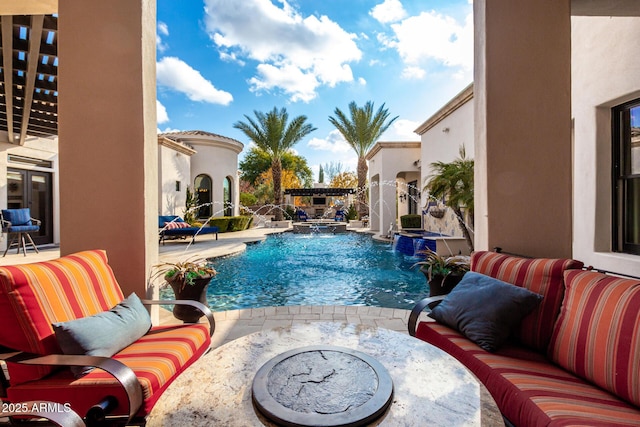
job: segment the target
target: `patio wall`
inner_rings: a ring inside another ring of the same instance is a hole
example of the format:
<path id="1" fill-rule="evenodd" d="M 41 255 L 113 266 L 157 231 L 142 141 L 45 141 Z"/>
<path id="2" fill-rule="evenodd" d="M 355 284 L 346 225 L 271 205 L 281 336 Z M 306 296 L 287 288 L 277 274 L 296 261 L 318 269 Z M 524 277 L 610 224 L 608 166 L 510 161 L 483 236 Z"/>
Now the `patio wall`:
<path id="1" fill-rule="evenodd" d="M 586 16 L 572 18 L 572 86 L 574 157 L 574 225 L 573 256 L 596 267 L 640 276 L 640 265 L 638 256 L 612 252 L 612 181 L 612 156 L 611 107 L 640 97 L 640 51 L 638 45 L 640 38 L 640 17 L 609 17 Z M 640 2 L 637 7 L 640 14 Z"/>

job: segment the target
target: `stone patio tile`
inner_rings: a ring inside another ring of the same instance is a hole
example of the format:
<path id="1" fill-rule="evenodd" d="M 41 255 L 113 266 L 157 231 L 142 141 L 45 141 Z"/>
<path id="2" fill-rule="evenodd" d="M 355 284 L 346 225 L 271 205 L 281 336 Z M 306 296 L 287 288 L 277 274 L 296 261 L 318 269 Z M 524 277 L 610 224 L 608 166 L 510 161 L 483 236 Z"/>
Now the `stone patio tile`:
<path id="1" fill-rule="evenodd" d="M 300 306 L 288 306 L 288 313 L 291 314 L 299 314 L 300 312 Z"/>
<path id="2" fill-rule="evenodd" d="M 282 327 L 287 327 L 292 325 L 293 321 L 291 320 L 284 320 L 266 319 L 263 325 L 263 329 L 268 329 Z"/>
<path id="3" fill-rule="evenodd" d="M 276 313 L 277 315 L 284 314 L 289 314 L 289 307 L 285 306 L 278 306 L 280 307 L 276 307 Z"/>
<path id="4" fill-rule="evenodd" d="M 248 319 L 252 318 L 254 314 L 252 309 L 242 309 L 240 310 L 239 311 L 239 319 Z"/>
<path id="5" fill-rule="evenodd" d="M 407 326 L 405 322 L 400 319 L 394 318 L 396 319 L 377 319 L 375 322 L 376 326 L 383 328 L 392 330 L 400 332 L 408 333 L 407 330 Z"/>
<path id="6" fill-rule="evenodd" d="M 334 313 L 337 314 L 342 314 L 346 313 L 346 306 L 333 306 L 334 308 Z"/>

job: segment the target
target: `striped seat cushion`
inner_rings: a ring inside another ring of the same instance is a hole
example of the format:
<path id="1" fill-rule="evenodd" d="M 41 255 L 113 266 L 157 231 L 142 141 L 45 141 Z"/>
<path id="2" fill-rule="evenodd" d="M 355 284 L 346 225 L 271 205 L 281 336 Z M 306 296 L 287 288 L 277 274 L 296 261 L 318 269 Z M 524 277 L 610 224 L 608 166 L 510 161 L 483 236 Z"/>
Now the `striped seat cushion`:
<path id="1" fill-rule="evenodd" d="M 141 416 L 148 414 L 163 392 L 176 377 L 202 355 L 211 343 L 207 326 L 197 324 L 156 328 L 113 357 L 133 369 L 143 389 L 144 403 L 137 415 Z M 107 373 L 99 369 L 94 369 L 91 373 L 79 379 L 75 379 L 69 370 L 59 371 L 46 378 L 8 388 L 8 399 L 14 402 L 30 400 L 43 400 L 63 402 L 70 402 L 73 409 L 83 416 L 89 408 L 107 395 L 114 395 L 120 403 L 113 413 L 117 415 L 127 414 L 126 396 L 117 382 Z"/>
<path id="2" fill-rule="evenodd" d="M 565 272 L 566 294 L 550 346 L 550 356 L 556 363 L 579 376 L 596 384 L 633 404 L 640 406 L 640 281 L 615 277 L 589 271 Z"/>
<path id="3" fill-rule="evenodd" d="M 525 345 L 536 350 L 546 352 L 560 308 L 564 293 L 564 287 L 563 274 L 565 270 L 582 268 L 583 263 L 575 260 L 567 259 L 534 259 L 517 257 L 493 252 L 479 251 L 472 254 L 471 259 L 471 270 L 527 289 L 544 297 L 539 306 L 523 319 L 515 336 Z"/>
<path id="4" fill-rule="evenodd" d="M 63 322 L 96 314 L 108 310 L 123 300 L 122 292 L 107 261 L 106 252 L 99 250 L 78 253 L 50 261 L 14 266 L 0 267 L 0 334 L 0 344 L 13 349 L 43 355 L 60 352 L 51 324 L 55 322 Z M 51 372 L 51 368 L 45 367 L 18 366 L 14 364 L 8 364 L 12 385 L 39 378 Z"/>
<path id="5" fill-rule="evenodd" d="M 640 408 L 635 407 L 606 391 L 552 364 L 540 353 L 518 346 L 505 346 L 496 353 L 486 352 L 454 330 L 435 322 L 420 322 L 416 336 L 442 349 L 459 360 L 476 375 L 492 395 L 503 415 L 516 426 L 538 427 L 547 426 L 600 426 L 605 427 L 640 426 Z"/>

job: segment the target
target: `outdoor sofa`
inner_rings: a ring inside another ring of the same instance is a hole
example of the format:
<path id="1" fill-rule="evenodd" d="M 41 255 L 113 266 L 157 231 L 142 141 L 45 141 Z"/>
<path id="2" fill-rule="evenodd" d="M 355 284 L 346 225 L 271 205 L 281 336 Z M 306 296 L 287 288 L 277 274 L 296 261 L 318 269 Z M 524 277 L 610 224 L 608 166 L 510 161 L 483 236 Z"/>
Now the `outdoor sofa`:
<path id="1" fill-rule="evenodd" d="M 164 241 L 170 239 L 184 239 L 187 237 L 191 237 L 191 243 L 194 243 L 196 235 L 215 234 L 216 241 L 218 238 L 219 227 L 213 226 L 193 227 L 178 216 L 169 215 L 167 216 L 158 216 L 159 237 L 159 241 L 164 244 Z"/>
<path id="2" fill-rule="evenodd" d="M 471 254 L 471 270 L 449 295 L 425 299 L 417 304 L 410 316 L 409 333 L 446 351 L 466 366 L 484 384 L 495 400 L 508 425 L 523 427 L 552 426 L 640 426 L 640 280 L 610 275 L 584 269 L 581 262 L 567 259 L 531 259 L 484 251 Z M 418 319 L 425 308 L 434 319 Z"/>
<path id="3" fill-rule="evenodd" d="M 33 406 L 24 402 L 44 402 L 51 418 L 65 413 L 78 414 L 89 425 L 144 425 L 146 417 L 167 387 L 188 367 L 209 349 L 215 325 L 211 311 L 201 303 L 193 301 L 156 301 L 140 300 L 134 293 L 125 298 L 110 266 L 105 251 L 95 250 L 81 252 L 45 262 L 0 267 L 0 360 L 6 360 L 9 379 L 0 371 L 0 399 L 13 415 L 25 415 Z M 153 326 L 144 304 L 186 304 L 199 308 L 207 317 L 209 324 L 189 324 Z"/>

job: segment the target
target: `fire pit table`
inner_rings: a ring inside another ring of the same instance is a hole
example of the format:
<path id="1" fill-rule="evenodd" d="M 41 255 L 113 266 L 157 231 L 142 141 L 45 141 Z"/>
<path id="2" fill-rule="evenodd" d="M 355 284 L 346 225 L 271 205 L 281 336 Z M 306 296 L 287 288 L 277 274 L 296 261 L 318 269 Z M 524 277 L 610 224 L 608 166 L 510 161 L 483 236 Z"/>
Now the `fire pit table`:
<path id="1" fill-rule="evenodd" d="M 216 425 L 235 426 L 364 425 L 387 426 L 493 426 L 504 425 L 495 403 L 484 387 L 455 359 L 433 346 L 404 334 L 370 326 L 320 322 L 262 331 L 238 339 L 217 348 L 201 358 L 170 385 L 151 412 L 147 426 L 171 426 L 175 425 L 206 426 Z M 320 383 L 339 372 L 347 376 L 354 375 L 363 380 L 361 384 L 351 384 L 349 380 L 334 378 L 318 390 L 326 394 L 324 398 L 304 402 L 292 398 L 299 392 L 304 396 L 306 392 L 302 390 L 305 381 Z M 316 424 L 298 418 L 288 421 L 278 413 L 273 416 L 273 407 L 286 407 L 286 411 L 311 414 L 312 418 L 327 413 L 335 414 Z M 348 394 L 356 395 L 350 403 L 340 402 Z M 350 406 L 357 409 L 342 415 L 337 413 Z M 361 413 L 368 413 L 363 421 L 357 419 Z M 293 376 L 307 376 L 303 378 L 286 378 L 293 371 Z M 274 402 L 281 391 L 279 398 L 286 404 Z M 349 387 L 349 393 L 339 389 Z M 269 378 L 273 382 L 269 391 Z"/>

